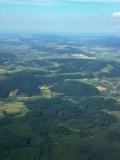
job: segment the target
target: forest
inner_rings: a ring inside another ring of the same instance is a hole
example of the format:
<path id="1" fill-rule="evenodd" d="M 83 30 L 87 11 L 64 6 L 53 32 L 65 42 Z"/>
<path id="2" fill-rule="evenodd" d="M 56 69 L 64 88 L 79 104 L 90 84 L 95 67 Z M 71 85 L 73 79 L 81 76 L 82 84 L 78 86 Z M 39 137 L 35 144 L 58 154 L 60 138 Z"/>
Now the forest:
<path id="1" fill-rule="evenodd" d="M 65 95 L 70 96 L 90 96 L 97 95 L 99 94 L 99 90 L 91 85 L 89 84 L 84 83 L 76 81 L 65 81 L 67 82 L 63 82 L 56 85 L 51 88 L 52 91 L 55 92 L 61 93 L 65 93 Z"/>
<path id="2" fill-rule="evenodd" d="M 0 43 L 1 47 L 0 56 L 0 160 L 82 160 L 119 160 L 120 154 L 120 97 L 119 93 L 120 73 L 120 63 L 118 59 L 119 55 L 119 37 L 95 36 L 66 36 L 42 35 L 36 34 L 32 35 L 10 34 L 8 35 L 0 36 Z M 78 57 L 74 57 L 74 54 L 82 54 L 82 58 Z M 117 55 L 113 56 L 115 52 Z"/>
<path id="3" fill-rule="evenodd" d="M 24 160 L 27 156 L 31 159 L 29 155 L 31 150 L 34 156 L 39 155 L 39 159 L 57 159 L 63 151 L 63 146 L 62 144 L 64 140 L 64 146 L 66 151 L 66 155 L 72 160 L 72 158 L 81 159 L 95 159 L 99 155 L 99 159 L 107 159 L 104 157 L 108 157 L 111 160 L 115 157 L 120 157 L 119 147 L 114 144 L 119 143 L 120 139 L 120 134 L 117 128 L 110 130 L 112 125 L 119 121 L 114 116 L 104 112 L 102 110 L 107 108 L 110 111 L 116 110 L 120 110 L 120 106 L 116 101 L 112 99 L 96 98 L 89 98 L 81 100 L 78 104 L 65 100 L 59 97 L 59 98 L 46 99 L 42 99 L 31 101 L 26 101 L 24 102 L 30 111 L 26 113 L 25 117 L 21 117 L 15 118 L 8 114 L 5 114 L 5 118 L 0 119 L 1 135 L 0 146 L 1 152 L 0 156 L 3 160 L 7 154 L 10 159 L 14 159 L 12 157 L 19 159 L 20 151 L 24 150 L 23 154 Z M 70 150 L 77 150 L 73 156 Z M 54 153 L 55 149 L 58 148 L 60 153 Z M 15 131 L 18 127 L 16 126 L 20 127 L 17 132 Z M 100 143 L 96 145 L 96 144 L 99 139 Z M 15 154 L 16 150 L 18 155 Z M 59 159 L 65 159 L 64 157 Z M 105 146 L 107 142 L 107 147 Z M 93 139 L 90 137 L 94 137 Z"/>

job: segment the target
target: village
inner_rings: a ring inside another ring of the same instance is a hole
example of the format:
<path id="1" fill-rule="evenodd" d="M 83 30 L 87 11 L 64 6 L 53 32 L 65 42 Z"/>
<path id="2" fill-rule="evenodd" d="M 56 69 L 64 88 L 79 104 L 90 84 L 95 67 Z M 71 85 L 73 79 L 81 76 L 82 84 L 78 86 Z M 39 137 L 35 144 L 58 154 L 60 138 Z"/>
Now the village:
<path id="1" fill-rule="evenodd" d="M 110 94 L 115 94 L 120 95 L 120 82 L 117 82 L 113 81 L 108 84 L 112 87 L 111 88 Z"/>

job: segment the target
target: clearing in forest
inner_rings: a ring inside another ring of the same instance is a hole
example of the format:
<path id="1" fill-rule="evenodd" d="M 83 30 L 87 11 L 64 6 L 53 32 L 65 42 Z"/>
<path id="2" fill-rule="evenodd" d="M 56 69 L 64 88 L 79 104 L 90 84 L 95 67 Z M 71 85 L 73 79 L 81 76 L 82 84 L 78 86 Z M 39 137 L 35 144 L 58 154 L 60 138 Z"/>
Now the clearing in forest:
<path id="1" fill-rule="evenodd" d="M 10 97 L 15 96 L 16 96 L 16 94 L 18 90 L 17 88 L 16 90 L 12 91 L 10 91 L 9 95 Z"/>
<path id="2" fill-rule="evenodd" d="M 41 86 L 40 88 L 42 95 L 46 97 L 47 98 L 51 98 L 51 92 L 47 86 Z"/>
<path id="3" fill-rule="evenodd" d="M 15 102 L 7 103 L 3 102 L 5 103 L 0 103 L 0 117 L 4 117 L 3 111 L 4 112 L 8 113 L 6 114 L 16 113 L 20 112 L 21 114 L 19 115 L 25 115 L 26 111 L 27 113 L 28 111 L 27 107 L 22 103 L 24 102 Z"/>
<path id="4" fill-rule="evenodd" d="M 105 91 L 106 89 L 106 88 L 99 86 L 95 88 L 97 88 L 99 91 Z"/>

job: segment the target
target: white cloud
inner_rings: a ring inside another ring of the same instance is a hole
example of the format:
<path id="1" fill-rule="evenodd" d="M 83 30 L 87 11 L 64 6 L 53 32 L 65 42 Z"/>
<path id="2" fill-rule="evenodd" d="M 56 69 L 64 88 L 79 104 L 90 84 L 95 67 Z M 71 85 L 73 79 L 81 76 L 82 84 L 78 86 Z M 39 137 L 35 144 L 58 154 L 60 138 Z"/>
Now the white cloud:
<path id="1" fill-rule="evenodd" d="M 115 18 L 120 18 L 120 12 L 115 12 L 111 15 Z"/>
<path id="2" fill-rule="evenodd" d="M 111 21 L 120 21 L 120 12 L 114 12 L 111 17 Z"/>

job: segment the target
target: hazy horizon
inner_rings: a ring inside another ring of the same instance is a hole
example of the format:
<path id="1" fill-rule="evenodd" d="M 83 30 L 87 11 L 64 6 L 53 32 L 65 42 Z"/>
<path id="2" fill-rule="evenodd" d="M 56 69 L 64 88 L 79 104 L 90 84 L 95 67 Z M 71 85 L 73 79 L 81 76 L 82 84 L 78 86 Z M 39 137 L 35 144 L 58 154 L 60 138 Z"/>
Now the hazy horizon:
<path id="1" fill-rule="evenodd" d="M 9 32 L 25 32 L 53 33 L 71 33 L 75 34 L 86 33 L 95 33 L 93 34 L 100 33 L 111 34 L 116 33 L 114 34 L 120 33 L 120 0 L 106 0 L 102 1 L 98 0 L 85 0 L 84 2 L 80 0 L 43 0 L 45 1 L 41 0 L 36 1 L 30 0 L 29 1 L 25 0 L 20 1 L 10 0 L 11 1 L 5 0 L 0 0 L 0 32 L 8 33 Z"/>

